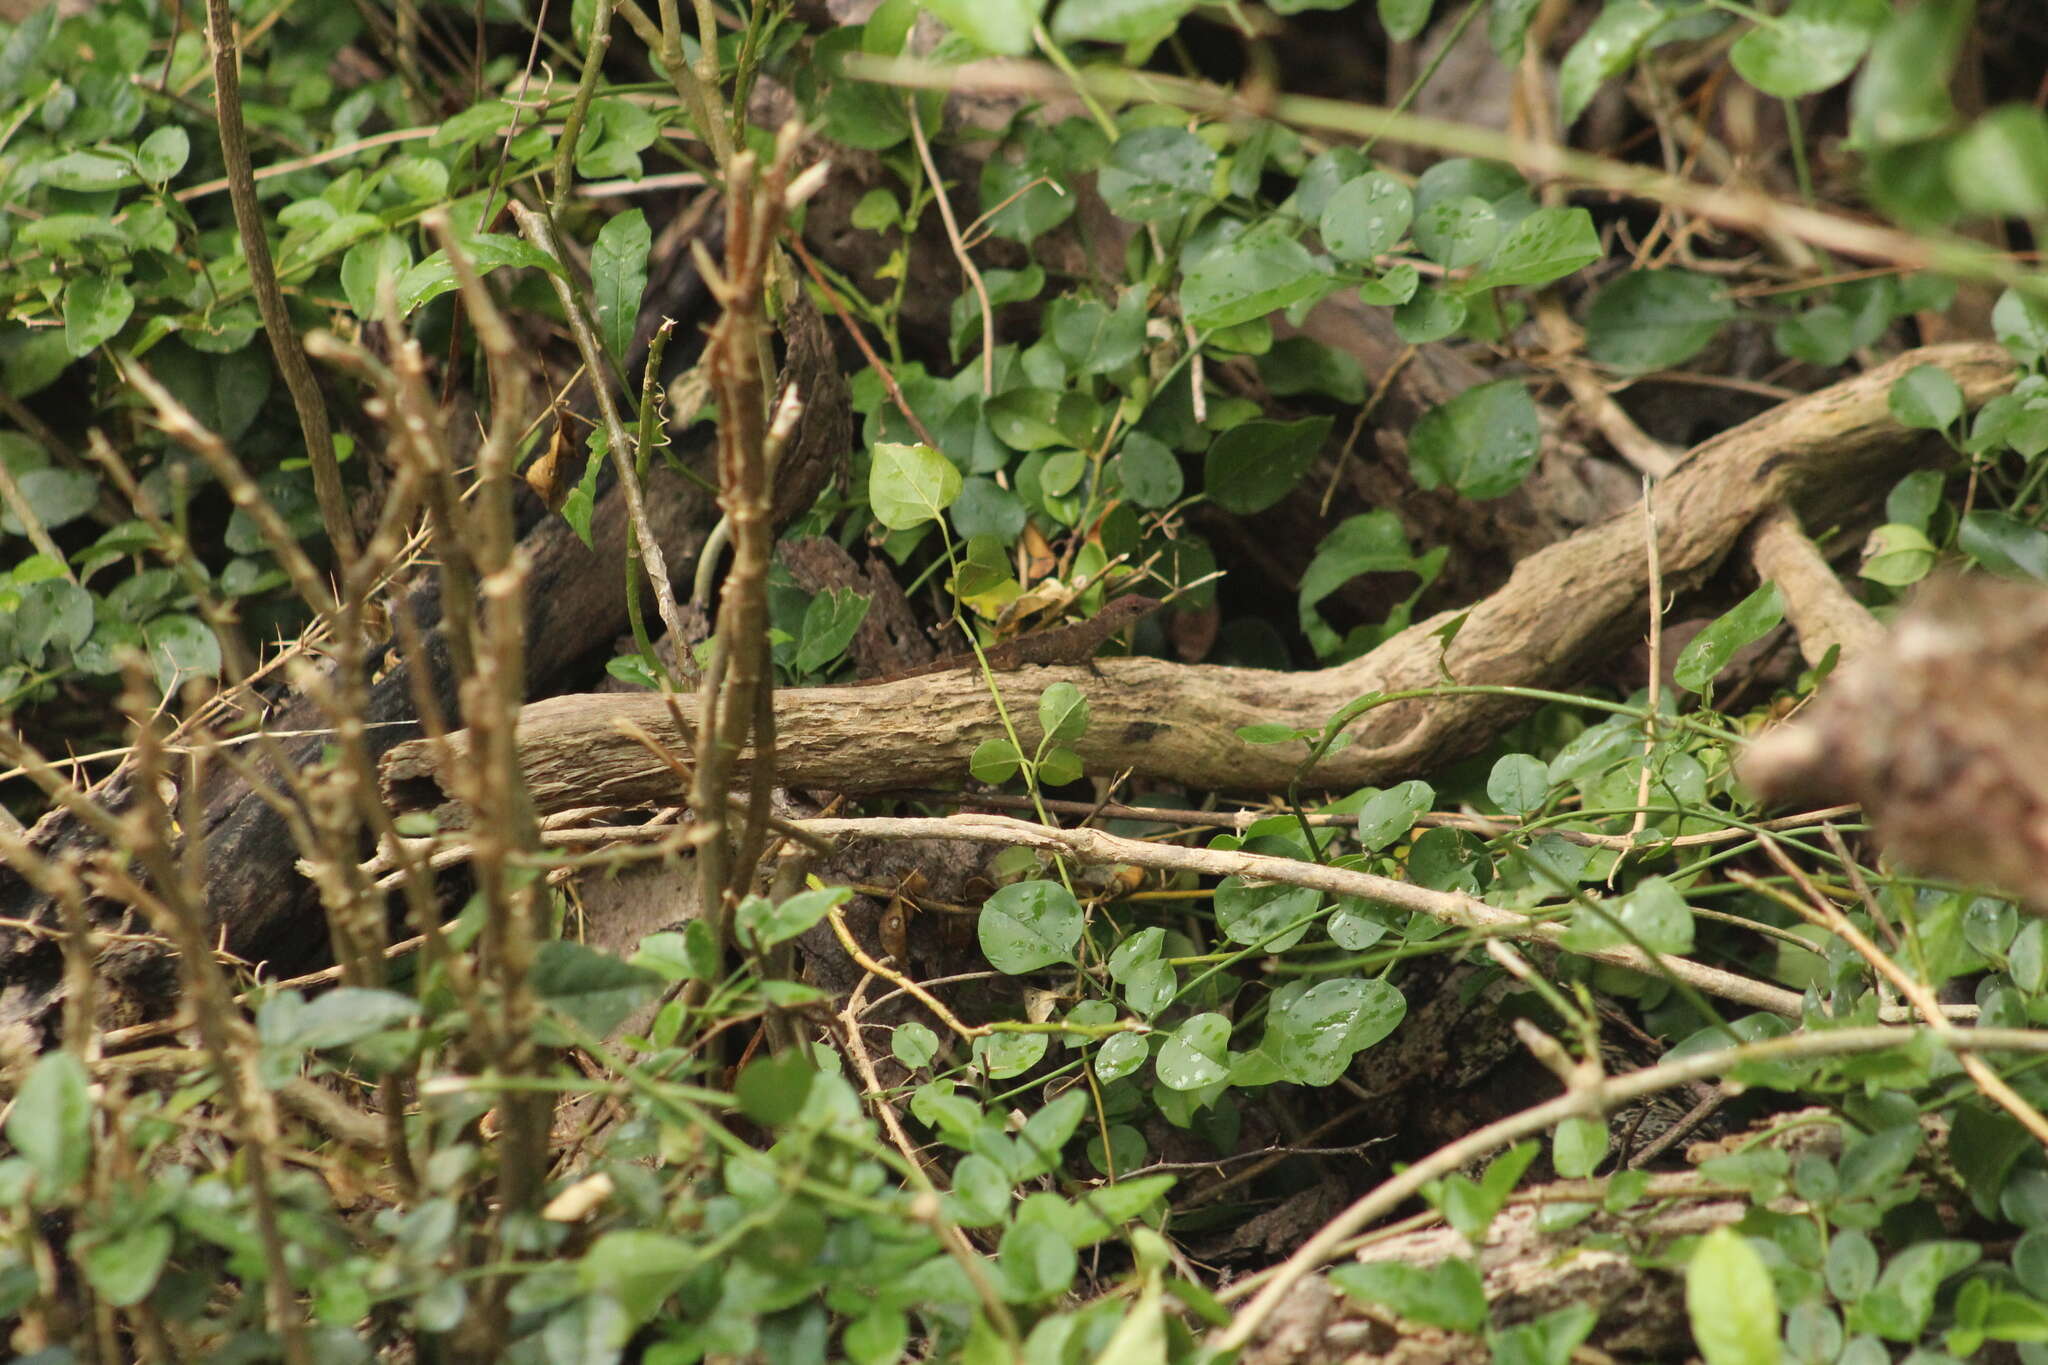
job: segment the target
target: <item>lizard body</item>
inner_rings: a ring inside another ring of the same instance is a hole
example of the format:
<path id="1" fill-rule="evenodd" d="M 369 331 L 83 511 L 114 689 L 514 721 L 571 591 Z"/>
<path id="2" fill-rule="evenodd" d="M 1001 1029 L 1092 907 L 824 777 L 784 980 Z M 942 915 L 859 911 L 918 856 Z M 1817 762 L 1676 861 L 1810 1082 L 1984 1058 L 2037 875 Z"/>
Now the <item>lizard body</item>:
<path id="1" fill-rule="evenodd" d="M 991 670 L 1005 673 L 1029 666 L 1077 666 L 1091 662 L 1102 645 L 1129 626 L 1165 605 L 1161 600 L 1138 595 L 1129 595 L 1113 599 L 1091 620 L 1034 632 L 986 648 L 983 653 Z M 923 665 L 857 681 L 852 686 L 873 686 L 978 665 L 972 653 L 949 655 Z"/>

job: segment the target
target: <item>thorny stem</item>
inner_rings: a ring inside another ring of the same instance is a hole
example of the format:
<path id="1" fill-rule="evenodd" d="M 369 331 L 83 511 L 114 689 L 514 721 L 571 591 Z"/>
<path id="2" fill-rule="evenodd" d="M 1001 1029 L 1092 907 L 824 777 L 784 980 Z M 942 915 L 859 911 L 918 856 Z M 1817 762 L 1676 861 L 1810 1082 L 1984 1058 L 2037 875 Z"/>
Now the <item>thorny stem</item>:
<path id="1" fill-rule="evenodd" d="M 324 398 L 295 331 L 276 274 L 256 194 L 239 93 L 239 58 L 228 0 L 207 0 L 208 40 L 212 50 L 220 142 L 229 181 L 230 197 L 253 291 L 274 356 L 297 411 L 324 529 L 338 561 L 345 566 L 355 558 L 357 546 L 332 440 Z"/>

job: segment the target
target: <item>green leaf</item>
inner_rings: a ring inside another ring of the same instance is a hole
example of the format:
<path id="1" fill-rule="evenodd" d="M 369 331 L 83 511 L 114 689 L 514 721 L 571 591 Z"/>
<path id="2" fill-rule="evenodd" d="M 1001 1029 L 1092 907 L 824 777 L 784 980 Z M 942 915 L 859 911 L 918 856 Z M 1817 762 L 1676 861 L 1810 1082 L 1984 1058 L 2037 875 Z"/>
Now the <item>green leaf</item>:
<path id="1" fill-rule="evenodd" d="M 1183 1022 L 1166 1040 L 1155 1060 L 1155 1073 L 1163 1086 L 1176 1091 L 1196 1090 L 1225 1080 L 1228 1074 L 1227 1060 L 1230 1023 L 1221 1013 L 1200 1013 Z"/>
<path id="2" fill-rule="evenodd" d="M 1335 1084 L 1347 1070 L 1355 1054 L 1385 1039 L 1405 1017 L 1406 999 L 1398 988 L 1380 979 L 1351 977 L 1328 979 L 1311 986 L 1294 981 L 1274 992 L 1262 1049 L 1276 1059 L 1289 1083 L 1321 1087 Z"/>
<path id="3" fill-rule="evenodd" d="M 1689 641 L 1673 664 L 1673 681 L 1680 687 L 1693 692 L 1702 691 L 1739 651 L 1778 626 L 1783 620 L 1783 604 L 1776 584 L 1767 582 Z"/>
<path id="4" fill-rule="evenodd" d="M 2048 534 L 2003 512 L 1975 511 L 1964 515 L 1958 530 L 1958 547 L 1985 567 L 2004 576 L 2029 578 L 2048 583 Z"/>
<path id="5" fill-rule="evenodd" d="M 938 1053 L 938 1040 L 936 1034 L 926 1025 L 911 1021 L 896 1026 L 891 1032 L 891 1050 L 896 1059 L 907 1067 L 914 1069 L 926 1066 Z"/>
<path id="6" fill-rule="evenodd" d="M 1021 1159 L 1012 1173 L 1015 1180 L 1022 1181 L 1052 1172 L 1058 1168 L 1062 1152 L 1074 1135 L 1087 1111 L 1088 1097 L 1084 1089 L 1075 1088 L 1043 1105 L 1027 1119 L 1015 1136 Z"/>
<path id="7" fill-rule="evenodd" d="M 1390 37 L 1397 41 L 1406 42 L 1418 35 L 1428 22 L 1434 0 L 1378 0 L 1378 14 Z"/>
<path id="8" fill-rule="evenodd" d="M 338 987 L 297 1008 L 281 1011 L 272 1026 L 262 1030 L 263 1042 L 269 1046 L 304 1051 L 344 1047 L 385 1030 L 398 1027 L 420 1015 L 420 1005 L 411 997 L 387 990 L 356 987 Z M 270 1022 L 267 1013 L 259 1015 L 259 1022 Z"/>
<path id="9" fill-rule="evenodd" d="M 1563 127 L 1569 129 L 1603 83 L 1631 66 L 1645 40 L 1671 17 L 1669 11 L 1647 0 L 1611 0 L 1561 62 L 1558 78 Z"/>
<path id="10" fill-rule="evenodd" d="M 1283 883 L 1253 882 L 1241 876 L 1230 876 L 1218 883 L 1213 896 L 1218 926 L 1229 941 L 1281 953 L 1302 940 L 1323 894 L 1313 888 L 1291 886 Z"/>
<path id="11" fill-rule="evenodd" d="M 1044 8 L 1044 0 L 924 0 L 925 8 L 958 34 L 986 52 L 1003 56 L 1021 56 L 1032 49 L 1032 32 Z"/>
<path id="12" fill-rule="evenodd" d="M 1474 194 L 1446 197 L 1420 208 L 1413 224 L 1416 247 L 1427 257 L 1448 269 L 1459 269 L 1478 264 L 1492 253 L 1501 240 L 1502 224 L 1491 204 Z"/>
<path id="13" fill-rule="evenodd" d="M 610 1033 L 631 1013 L 660 990 L 664 983 L 658 974 L 626 963 L 619 958 L 568 940 L 550 940 L 539 945 L 530 984 L 545 1005 L 574 1022 L 584 1032 L 601 1038 Z"/>
<path id="14" fill-rule="evenodd" d="M 981 742 L 970 756 L 970 773 L 978 781 L 991 784 L 1000 784 L 1015 776 L 1022 769 L 1022 757 L 1008 738 L 995 737 Z"/>
<path id="15" fill-rule="evenodd" d="M 355 243 L 344 255 L 340 269 L 340 278 L 345 298 L 359 319 L 370 320 L 377 318 L 377 293 L 382 279 L 389 278 L 396 284 L 410 269 L 413 263 L 410 243 L 397 233 L 386 233 Z"/>
<path id="16" fill-rule="evenodd" d="M 1967 209 L 1995 217 L 2048 218 L 2048 116 L 2030 105 L 2012 104 L 1996 108 L 1977 119 L 1950 147 L 1947 154 L 1948 177 L 1957 199 Z"/>
<path id="17" fill-rule="evenodd" d="M 56 25 L 59 7 L 53 3 L 26 9 L 20 21 L 14 25 L 4 44 L 0 46 L 0 101 L 12 102 L 24 80 L 35 65 Z"/>
<path id="18" fill-rule="evenodd" d="M 84 1064 L 71 1052 L 46 1052 L 33 1066 L 17 1092 L 5 1125 L 5 1136 L 38 1177 L 45 1198 L 69 1193 L 84 1175 L 92 1149 L 90 1081 Z"/>
<path id="19" fill-rule="evenodd" d="M 1204 487 L 1210 499 L 1225 510 L 1245 516 L 1267 509 L 1283 499 L 1306 472 L 1329 433 L 1333 419 L 1323 415 L 1292 422 L 1252 420 L 1225 432 L 1213 442 L 1205 458 Z"/>
<path id="20" fill-rule="evenodd" d="M 1488 778 L 1487 795 L 1507 814 L 1520 815 L 1540 807 L 1546 798 L 1550 788 L 1546 765 L 1528 753 L 1510 753 L 1497 760 Z"/>
<path id="21" fill-rule="evenodd" d="M 1358 819 L 1358 839 L 1368 852 L 1378 852 L 1392 845 L 1405 836 L 1414 825 L 1417 818 L 1433 806 L 1435 793 L 1430 784 L 1418 779 L 1412 779 L 1387 789 L 1373 792 L 1360 808 Z"/>
<path id="22" fill-rule="evenodd" d="M 1113 214 L 1130 221 L 1149 222 L 1175 218 L 1207 201 L 1211 193 L 1216 153 L 1196 135 L 1178 127 L 1147 127 L 1127 132 L 1118 140 L 1098 175 L 1098 191 Z"/>
<path id="23" fill-rule="evenodd" d="M 592 321 L 611 356 L 623 367 L 632 345 L 639 309 L 647 284 L 647 261 L 651 245 L 651 232 L 643 212 L 636 208 L 612 216 L 599 232 L 591 250 L 590 269 L 594 299 Z"/>
<path id="24" fill-rule="evenodd" d="M 812 599 L 805 610 L 792 667 L 800 674 L 813 673 L 840 657 L 866 617 L 871 605 L 871 597 L 850 589 L 828 589 Z"/>
<path id="25" fill-rule="evenodd" d="M 1504 66 L 1511 67 L 1519 63 L 1523 52 L 1527 30 L 1541 0 L 1493 0 L 1488 15 L 1488 40 L 1497 57 Z"/>
<path id="26" fill-rule="evenodd" d="M 1198 0 L 1090 0 L 1085 4 L 1064 3 L 1056 10 L 1051 27 L 1052 36 L 1061 43 L 1087 40 L 1131 44 L 1151 44 L 1171 33 L 1183 17 L 1194 9 Z M 971 5 L 977 0 L 960 0 Z"/>
<path id="27" fill-rule="evenodd" d="M 189 159 L 190 147 L 189 135 L 183 127 L 173 124 L 166 124 L 154 130 L 138 147 L 137 159 L 144 177 L 153 184 L 163 186 L 183 169 Z"/>
<path id="28" fill-rule="evenodd" d="M 1597 1324 L 1599 1312 L 1591 1305 L 1580 1303 L 1556 1310 L 1525 1324 L 1487 1334 L 1493 1365 L 1568 1365 L 1576 1358 L 1575 1353 Z"/>
<path id="29" fill-rule="evenodd" d="M 1017 1077 L 1032 1069 L 1042 1060 L 1051 1040 L 1045 1034 L 1004 1031 L 975 1039 L 972 1051 L 974 1062 L 985 1070 L 990 1079 L 1001 1080 Z"/>
<path id="30" fill-rule="evenodd" d="M 1085 733 L 1089 724 L 1089 704 L 1083 691 L 1071 682 L 1056 682 L 1041 694 L 1038 707 L 1040 725 L 1047 742 L 1069 743 Z"/>
<path id="31" fill-rule="evenodd" d="M 1888 392 L 1887 401 L 1892 416 L 1902 425 L 1915 429 L 1946 430 L 1960 419 L 1964 410 L 1964 398 L 1954 378 L 1939 366 L 1924 364 L 1915 367 L 1895 381 Z"/>
<path id="32" fill-rule="evenodd" d="M 1126 435 L 1120 448 L 1116 464 L 1118 478 L 1124 489 L 1138 505 L 1150 509 L 1164 508 L 1179 500 L 1184 488 L 1184 475 L 1177 457 L 1166 444 L 1143 431 L 1133 429 Z"/>
<path id="33" fill-rule="evenodd" d="M 1473 288 L 1544 284 L 1564 277 L 1601 257 L 1601 246 L 1589 212 L 1582 208 L 1539 208 L 1516 223 L 1482 270 L 1470 282 Z"/>
<path id="34" fill-rule="evenodd" d="M 1702 349 L 1736 313 L 1722 282 L 1714 277 L 1681 270 L 1631 271 L 1601 291 L 1586 316 L 1587 355 L 1597 363 L 1628 372 L 1645 372 L 1679 365 Z"/>
<path id="35" fill-rule="evenodd" d="M 901 1309 L 878 1307 L 849 1322 L 841 1335 L 841 1346 L 852 1365 L 893 1365 L 901 1359 L 909 1338 L 909 1321 Z"/>
<path id="36" fill-rule="evenodd" d="M 1341 260 L 1367 264 L 1393 248 L 1407 232 L 1414 218 L 1414 199 L 1408 187 L 1386 174 L 1374 171 L 1359 175 L 1338 187 L 1329 197 L 1319 220 L 1319 233 L 1330 252 Z"/>
<path id="37" fill-rule="evenodd" d="M 1145 343 L 1145 294 L 1140 288 L 1127 291 L 1112 308 L 1097 300 L 1067 297 L 1057 301 L 1048 311 L 1048 331 L 1059 350 L 1081 374 L 1103 374 L 1119 370 L 1136 359 Z"/>
<path id="38" fill-rule="evenodd" d="M 776 1057 L 759 1057 L 742 1070 L 734 1087 L 734 1095 L 742 1112 L 759 1124 L 779 1127 L 792 1121 L 803 1108 L 817 1074 L 807 1056 L 798 1049 Z"/>
<path id="39" fill-rule="evenodd" d="M 1553 1137 L 1553 1163 L 1560 1177 L 1567 1179 L 1581 1179 L 1590 1177 L 1604 1159 L 1609 1148 L 1609 1135 L 1605 1122 L 1597 1117 L 1575 1116 L 1560 1123 Z"/>
<path id="40" fill-rule="evenodd" d="M 1466 301 L 1461 297 L 1436 287 L 1421 287 L 1407 300 L 1396 307 L 1393 320 L 1397 335 L 1408 345 L 1419 346 L 1451 336 L 1465 323 L 1468 311 Z"/>
<path id="41" fill-rule="evenodd" d="M 1098 1078 L 1105 1082 L 1119 1079 L 1136 1071 L 1148 1059 L 1149 1047 L 1144 1036 L 1136 1033 L 1121 1033 L 1104 1040 L 1096 1052 L 1093 1068 Z"/>
<path id="42" fill-rule="evenodd" d="M 461 245 L 479 275 L 486 275 L 500 268 L 537 268 L 559 276 L 563 274 L 560 264 L 550 255 L 517 238 L 501 234 L 484 234 L 464 240 Z M 423 304 L 457 287 L 454 271 L 445 250 L 438 250 L 408 270 L 398 285 L 398 305 L 402 315 L 407 315 Z"/>
<path id="43" fill-rule="evenodd" d="M 191 679 L 217 677 L 224 663 L 218 639 L 211 628 L 198 617 L 185 614 L 157 616 L 144 626 L 147 653 L 159 688 L 167 693 Z"/>
<path id="44" fill-rule="evenodd" d="M 1487 1324 L 1487 1304 L 1481 1278 L 1472 1260 L 1454 1256 L 1430 1267 L 1381 1260 L 1345 1264 L 1331 1269 L 1327 1279 L 1344 1294 L 1368 1304 L 1383 1306 L 1402 1318 L 1456 1332 L 1477 1333 Z"/>
<path id="45" fill-rule="evenodd" d="M 1034 879 L 1001 887 L 985 904 L 977 923 L 980 947 L 991 965 L 1008 975 L 1019 975 L 1071 960 L 1082 933 L 1084 913 L 1072 893 L 1058 883 Z"/>
<path id="46" fill-rule="evenodd" d="M 1259 375 L 1269 391 L 1278 397 L 1308 393 L 1320 394 L 1354 406 L 1365 401 L 1367 387 L 1363 371 L 1355 357 L 1306 336 L 1296 335 L 1277 340 L 1270 351 L 1258 358 Z"/>
<path id="47" fill-rule="evenodd" d="M 1540 421 L 1534 404 L 1521 381 L 1509 379 L 1476 386 L 1425 414 L 1410 433 L 1410 469 L 1419 486 L 1426 490 L 1447 484 L 1466 497 L 1481 499 L 1503 496 L 1518 487 L 1535 464 L 1540 452 Z"/>
<path id="48" fill-rule="evenodd" d="M 735 911 L 735 927 L 740 943 L 762 950 L 800 935 L 822 920 L 833 907 L 845 903 L 853 894 L 851 888 L 839 886 L 807 890 L 775 903 L 762 896 L 748 896 Z"/>
<path id="49" fill-rule="evenodd" d="M 80 357 L 111 340 L 127 322 L 134 311 L 135 299 L 125 279 L 119 274 L 91 272 L 76 276 L 67 287 L 64 296 L 65 345 L 72 357 Z"/>
<path id="50" fill-rule="evenodd" d="M 1948 131 L 1956 116 L 1949 92 L 1951 74 L 1970 28 L 1974 6 L 1971 0 L 1925 0 L 1910 8 L 1896 9 L 1876 38 L 1850 96 L 1851 146 L 1864 151 L 1922 141 Z"/>
<path id="51" fill-rule="evenodd" d="M 128 1307 L 140 1302 L 155 1286 L 175 1241 L 175 1229 L 169 1220 L 159 1218 L 137 1223 L 107 1237 L 96 1236 L 88 1232 L 71 1245 L 78 1265 L 96 1292 L 115 1307 Z"/>
<path id="52" fill-rule="evenodd" d="M 97 193 L 129 187 L 137 183 L 137 176 L 127 160 L 95 152 L 75 151 L 40 164 L 36 173 L 42 183 L 56 189 L 85 193 Z"/>
<path id="53" fill-rule="evenodd" d="M 1765 16 L 1732 47 L 1729 58 L 1739 74 L 1762 92 L 1790 100 L 1825 89 L 1849 75 L 1891 13 L 1886 0 L 1796 0 L 1783 14 L 1774 18 Z"/>
<path id="54" fill-rule="evenodd" d="M 1993 308 L 1992 323 L 1994 334 L 2023 364 L 2037 361 L 2048 354 L 2048 300 L 2009 287 L 2000 296 Z"/>
<path id="55" fill-rule="evenodd" d="M 703 1263 L 699 1248 L 680 1238 L 661 1233 L 636 1229 L 619 1229 L 602 1233 L 577 1265 L 585 1293 L 600 1294 L 618 1303 L 635 1325 L 652 1319 L 670 1295 L 677 1291 Z"/>
<path id="56" fill-rule="evenodd" d="M 1195 328 L 1204 331 L 1234 326 L 1319 296 L 1330 285 L 1330 277 L 1322 271 L 1306 248 L 1292 239 L 1260 233 L 1248 233 L 1207 253 L 1186 277 L 1181 290 L 1182 309 Z"/>
<path id="57" fill-rule="evenodd" d="M 34 469 L 16 477 L 19 488 L 30 509 L 45 528 L 53 530 L 68 524 L 89 512 L 98 500 L 99 484 L 92 474 L 84 470 L 52 467 Z M 24 535 L 25 529 L 11 507 L 0 513 L 0 529 L 11 535 Z"/>
<path id="58" fill-rule="evenodd" d="M 908 530 L 938 518 L 960 493 L 963 478 L 958 468 L 930 446 L 884 443 L 876 445 L 869 483 L 869 502 L 877 520 L 890 530 Z"/>

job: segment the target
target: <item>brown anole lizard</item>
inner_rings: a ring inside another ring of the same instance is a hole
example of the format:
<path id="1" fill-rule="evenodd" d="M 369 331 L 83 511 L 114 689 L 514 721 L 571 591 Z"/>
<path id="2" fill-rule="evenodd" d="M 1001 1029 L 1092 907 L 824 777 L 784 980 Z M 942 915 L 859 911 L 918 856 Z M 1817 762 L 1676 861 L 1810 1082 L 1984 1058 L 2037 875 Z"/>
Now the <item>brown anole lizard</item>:
<path id="1" fill-rule="evenodd" d="M 1128 595 L 1108 601 L 1094 618 L 1080 623 L 1038 631 L 984 648 L 983 654 L 991 671 L 1006 672 L 1029 666 L 1076 666 L 1089 663 L 1107 640 L 1165 605 L 1161 600 L 1138 595 Z M 879 685 L 957 669 L 977 667 L 976 655 L 969 653 L 949 655 L 920 666 L 859 680 L 853 686 Z"/>

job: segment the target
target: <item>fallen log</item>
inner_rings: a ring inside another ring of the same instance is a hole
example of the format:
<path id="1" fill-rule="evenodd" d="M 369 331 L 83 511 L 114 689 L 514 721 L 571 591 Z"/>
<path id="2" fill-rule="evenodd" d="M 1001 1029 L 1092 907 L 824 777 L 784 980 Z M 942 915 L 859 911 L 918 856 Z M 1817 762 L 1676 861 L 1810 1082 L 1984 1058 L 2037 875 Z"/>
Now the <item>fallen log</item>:
<path id="1" fill-rule="evenodd" d="M 1278 724 L 1317 731 L 1336 710 L 1368 694 L 1427 688 L 1443 682 L 1549 687 L 1568 685 L 1642 629 L 1647 618 L 1646 513 L 1640 504 L 1522 560 L 1504 587 L 1463 612 L 1445 612 L 1416 624 L 1356 661 L 1297 674 L 1131 658 L 1088 668 L 1028 668 L 998 677 L 1026 751 L 1040 739 L 1032 699 L 1054 682 L 1071 681 L 1088 693 L 1093 721 L 1074 747 L 1091 773 L 1121 772 L 1208 789 L 1272 789 L 1298 778 L 1301 744 L 1254 745 L 1237 736 L 1243 726 Z M 1939 441 L 1893 422 L 1885 402 L 1891 383 L 1914 366 L 1935 364 L 1953 375 L 1971 408 L 2009 387 L 2015 374 L 2005 351 L 1992 344 L 1958 344 L 1917 349 L 1862 375 L 1793 400 L 1697 446 L 1655 490 L 1655 517 L 1664 590 L 1682 592 L 1707 582 L 1753 523 L 1780 506 L 1790 507 L 1807 526 L 1828 527 L 1861 520 L 1899 474 L 1928 463 Z M 980 674 L 964 670 L 867 687 L 781 690 L 776 694 L 776 781 L 859 792 L 960 780 L 977 745 L 1003 732 Z M 521 756 L 536 808 L 543 813 L 583 805 L 674 801 L 676 773 L 631 733 L 635 727 L 686 758 L 689 746 L 657 695 L 558 695 L 522 711 Z M 1318 786 L 1348 787 L 1412 776 L 1478 750 L 1530 707 L 1526 701 L 1492 695 L 1396 701 L 1364 713 L 1351 727 L 1352 744 L 1322 761 L 1310 778 Z M 386 793 L 400 809 L 447 808 L 446 765 L 468 762 L 467 737 L 458 731 L 443 750 L 424 740 L 397 744 L 382 762 Z"/>

